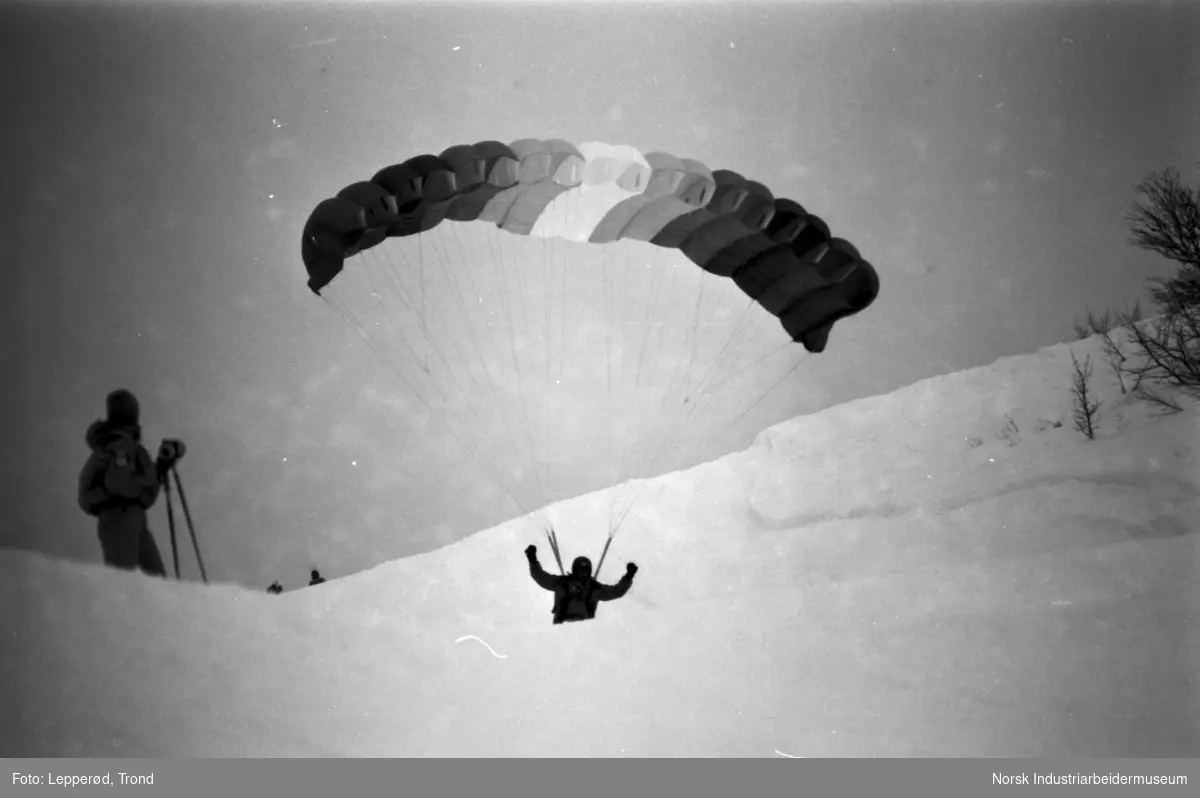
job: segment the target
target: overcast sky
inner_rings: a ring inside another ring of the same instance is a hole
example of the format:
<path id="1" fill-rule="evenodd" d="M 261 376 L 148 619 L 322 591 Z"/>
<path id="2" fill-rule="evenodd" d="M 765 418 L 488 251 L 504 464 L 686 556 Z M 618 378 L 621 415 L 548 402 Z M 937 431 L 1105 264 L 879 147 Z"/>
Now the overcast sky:
<path id="1" fill-rule="evenodd" d="M 1071 338 L 1074 316 L 1142 298 L 1145 279 L 1168 265 L 1128 246 L 1124 218 L 1136 183 L 1152 170 L 1176 166 L 1194 183 L 1200 127 L 1200 10 L 1190 3 L 773 5 L 729 4 L 688 6 L 493 4 L 468 7 L 282 7 L 6 9 L 0 31 L 5 118 L 0 144 L 11 157 L 0 191 L 8 312 L 2 354 L 15 385 L 1 398 L 6 450 L 0 543 L 86 560 L 99 560 L 93 522 L 75 506 L 75 478 L 87 454 L 82 435 L 114 386 L 138 393 L 151 447 L 165 434 L 184 438 L 191 448 L 181 471 L 211 573 L 250 584 L 298 580 L 314 564 L 335 575 L 450 542 L 513 511 L 469 501 L 479 478 L 463 463 L 414 465 L 400 454 L 437 436 L 399 423 L 385 401 L 396 385 L 347 324 L 307 290 L 297 242 L 313 204 L 390 163 L 480 139 L 593 139 L 678 154 L 757 179 L 820 215 L 876 265 L 884 288 L 875 307 L 838 327 L 826 354 L 806 360 L 758 425 Z M 156 508 L 152 526 L 166 549 L 165 517 Z"/>

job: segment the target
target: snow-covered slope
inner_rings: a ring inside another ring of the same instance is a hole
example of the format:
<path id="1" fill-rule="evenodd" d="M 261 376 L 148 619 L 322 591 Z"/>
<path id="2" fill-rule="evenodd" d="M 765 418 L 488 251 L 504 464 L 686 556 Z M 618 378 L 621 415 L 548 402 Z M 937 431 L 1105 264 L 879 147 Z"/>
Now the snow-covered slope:
<path id="1" fill-rule="evenodd" d="M 1081 357 L 1093 353 L 1102 433 L 1089 442 L 1071 428 L 1067 344 L 833 408 L 765 430 L 751 449 L 644 485 L 654 502 L 621 528 L 603 570 L 613 580 L 628 560 L 642 567 L 635 588 L 586 624 L 551 626 L 551 597 L 530 581 L 520 549 L 545 540 L 531 521 L 519 519 L 439 550 L 277 597 L 231 586 L 180 584 L 12 551 L 1 552 L 0 623 L 4 723 L 0 749 L 15 756 L 1189 756 L 1200 754 L 1197 522 L 1200 512 L 1196 410 L 1163 418 L 1121 394 L 1091 340 L 1069 345 Z M 606 535 L 609 496 L 597 493 L 550 508 L 566 557 L 598 554 Z"/>

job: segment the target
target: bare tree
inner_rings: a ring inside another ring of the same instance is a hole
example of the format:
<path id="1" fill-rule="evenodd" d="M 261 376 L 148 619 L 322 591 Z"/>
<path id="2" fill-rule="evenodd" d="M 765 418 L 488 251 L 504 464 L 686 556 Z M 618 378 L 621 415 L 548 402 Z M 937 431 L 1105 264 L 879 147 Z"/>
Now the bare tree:
<path id="1" fill-rule="evenodd" d="M 1099 406 L 1099 402 L 1091 397 L 1089 382 L 1092 374 L 1092 367 L 1090 355 L 1086 357 L 1083 365 L 1078 361 L 1073 351 L 1071 356 L 1074 369 L 1072 389 L 1074 408 L 1074 428 L 1085 435 L 1089 440 L 1094 439 L 1096 431 L 1095 426 L 1095 416 Z"/>
<path id="2" fill-rule="evenodd" d="M 1131 243 L 1178 263 L 1180 268 L 1174 276 L 1152 279 L 1151 296 L 1163 315 L 1142 324 L 1138 311 L 1115 314 L 1133 347 L 1132 358 L 1126 356 L 1107 335 L 1104 345 L 1111 361 L 1118 362 L 1123 373 L 1133 381 L 1132 391 L 1157 401 L 1141 390 L 1143 381 L 1181 389 L 1185 395 L 1200 400 L 1200 192 L 1183 184 L 1178 172 L 1171 168 L 1152 174 L 1136 187 L 1142 197 L 1133 203 L 1127 217 L 1131 225 Z M 1106 316 L 1093 320 L 1089 313 L 1091 330 L 1112 321 Z"/>
<path id="3" fill-rule="evenodd" d="M 1126 329 L 1137 351 L 1137 362 L 1125 367 L 1126 371 L 1139 385 L 1143 380 L 1181 389 L 1183 393 L 1195 399 L 1200 399 L 1200 305 L 1189 305 L 1143 324 L 1130 321 L 1126 323 Z"/>
<path id="4" fill-rule="evenodd" d="M 1152 174 L 1135 187 L 1144 198 L 1134 202 L 1127 216 L 1131 229 L 1131 244 L 1158 254 L 1181 265 L 1179 272 L 1173 277 L 1153 279 L 1151 294 L 1156 304 L 1169 314 L 1176 312 L 1182 307 L 1200 305 L 1200 194 L 1194 189 L 1184 185 L 1177 170 L 1168 168 Z"/>
<path id="5" fill-rule="evenodd" d="M 1144 387 L 1137 391 L 1138 396 L 1150 404 L 1156 407 L 1159 413 L 1173 415 L 1173 414 L 1183 412 L 1183 406 L 1172 398 L 1149 388 Z"/>
<path id="6" fill-rule="evenodd" d="M 1124 351 L 1123 346 L 1114 336 L 1113 330 L 1127 323 L 1138 323 L 1143 319 L 1139 305 L 1135 304 L 1132 310 L 1119 314 L 1109 310 L 1100 315 L 1094 315 L 1090 310 L 1084 321 L 1075 321 L 1075 331 L 1080 339 L 1100 335 L 1107 364 L 1117 378 L 1122 396 L 1130 391 L 1137 391 L 1140 386 L 1141 379 L 1130 373 L 1126 366 L 1129 359 Z M 1126 386 L 1126 377 L 1135 378 L 1132 386 Z"/>

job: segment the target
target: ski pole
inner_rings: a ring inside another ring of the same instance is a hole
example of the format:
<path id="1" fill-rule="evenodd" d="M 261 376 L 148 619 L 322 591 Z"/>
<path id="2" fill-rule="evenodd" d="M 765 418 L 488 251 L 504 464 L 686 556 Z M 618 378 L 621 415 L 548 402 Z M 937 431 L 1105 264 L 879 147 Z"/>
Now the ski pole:
<path id="1" fill-rule="evenodd" d="M 177 582 L 180 578 L 179 563 L 176 539 L 176 535 L 171 498 L 170 474 L 168 473 L 163 476 L 163 484 L 166 501 L 166 507 L 169 527 L 172 556 L 175 574 Z"/>
<path id="2" fill-rule="evenodd" d="M 182 481 L 176 469 L 172 467 L 171 472 L 174 476 L 178 490 L 181 506 L 185 516 L 198 565 L 200 570 L 203 582 L 207 584 L 206 570 L 202 558 L 194 526 L 190 514 Z"/>

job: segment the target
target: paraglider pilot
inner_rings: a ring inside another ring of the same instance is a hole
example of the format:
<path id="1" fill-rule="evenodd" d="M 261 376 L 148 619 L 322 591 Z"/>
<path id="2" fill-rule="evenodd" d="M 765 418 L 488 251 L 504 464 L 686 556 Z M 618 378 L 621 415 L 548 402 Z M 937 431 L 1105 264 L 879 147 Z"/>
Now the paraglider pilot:
<path id="1" fill-rule="evenodd" d="M 554 592 L 553 624 L 594 619 L 598 602 L 618 599 L 625 595 L 632 585 L 633 579 L 638 569 L 635 564 L 629 562 L 624 576 L 614 585 L 601 584 L 593 578 L 591 561 L 587 557 L 579 556 L 573 561 L 570 575 L 555 576 L 548 573 L 541 567 L 537 559 L 535 545 L 530 545 L 525 550 L 533 580 L 543 589 Z"/>

